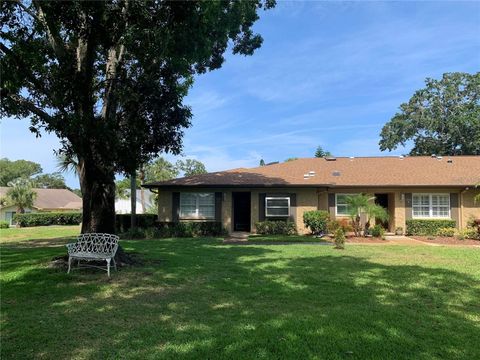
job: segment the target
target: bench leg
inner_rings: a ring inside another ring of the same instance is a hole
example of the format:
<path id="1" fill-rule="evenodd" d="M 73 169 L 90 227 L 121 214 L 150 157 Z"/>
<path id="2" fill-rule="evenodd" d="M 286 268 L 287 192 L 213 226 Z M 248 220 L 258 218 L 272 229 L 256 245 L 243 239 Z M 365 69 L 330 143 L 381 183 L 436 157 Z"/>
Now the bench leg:
<path id="1" fill-rule="evenodd" d="M 110 276 L 110 263 L 111 259 L 109 258 L 110 259 L 106 259 L 107 265 L 107 272 L 109 278 Z"/>
<path id="2" fill-rule="evenodd" d="M 117 270 L 116 262 L 114 258 L 112 258 L 113 262 L 113 265 L 116 272 Z"/>
<path id="3" fill-rule="evenodd" d="M 72 259 L 73 258 L 69 257 L 68 262 L 68 269 L 67 274 L 69 274 L 71 270 L 71 263 Z"/>

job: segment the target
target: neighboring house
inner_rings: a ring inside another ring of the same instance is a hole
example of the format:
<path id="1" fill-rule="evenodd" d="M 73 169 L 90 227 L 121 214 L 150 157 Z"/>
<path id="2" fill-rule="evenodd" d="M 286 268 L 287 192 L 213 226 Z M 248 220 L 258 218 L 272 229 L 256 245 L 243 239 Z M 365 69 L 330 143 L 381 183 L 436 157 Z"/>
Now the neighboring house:
<path id="1" fill-rule="evenodd" d="M 118 214 L 131 214 L 131 201 L 130 197 L 125 199 L 121 199 L 117 198 L 115 202 L 115 212 Z M 156 195 L 149 191 L 144 191 L 145 210 L 147 211 L 154 206 L 154 196 Z M 142 214 L 144 213 L 141 201 L 141 190 L 136 190 L 136 214 Z"/>
<path id="2" fill-rule="evenodd" d="M 82 208 L 82 198 L 67 189 L 33 189 L 37 194 L 34 204 L 32 209 L 25 209 L 25 212 L 52 211 L 80 211 Z M 0 220 L 9 222 L 11 225 L 14 224 L 13 220 L 13 216 L 16 212 L 16 205 L 8 205 L 4 207 L 0 207 Z M 0 197 L 2 198 L 6 197 L 9 187 L 0 187 Z"/>
<path id="3" fill-rule="evenodd" d="M 366 193 L 376 197 L 376 202 L 387 209 L 390 218 L 386 226 L 392 232 L 397 227 L 405 228 L 405 221 L 412 218 L 439 219 L 455 219 L 459 228 L 464 228 L 471 217 L 480 218 L 480 206 L 474 202 L 475 184 L 480 183 L 480 156 L 424 157 L 305 158 L 287 162 L 248 169 L 242 168 L 147 184 L 143 186 L 159 192 L 158 216 L 160 221 L 221 221 L 228 231 L 255 231 L 255 221 L 289 219 L 296 223 L 299 233 L 307 233 L 303 223 L 304 211 L 320 209 L 329 211 L 332 217 L 339 219 L 347 217 L 347 208 L 345 197 L 350 194 Z"/>

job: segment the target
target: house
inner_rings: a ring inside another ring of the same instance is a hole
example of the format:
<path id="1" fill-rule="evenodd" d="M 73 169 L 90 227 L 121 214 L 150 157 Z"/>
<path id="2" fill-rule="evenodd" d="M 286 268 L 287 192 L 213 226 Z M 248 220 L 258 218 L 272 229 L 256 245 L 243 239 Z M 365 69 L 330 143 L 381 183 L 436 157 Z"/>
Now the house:
<path id="1" fill-rule="evenodd" d="M 50 211 L 80 211 L 82 208 L 82 198 L 71 191 L 67 189 L 49 189 L 37 188 L 33 190 L 38 194 L 31 209 L 25 209 L 26 212 Z M 9 222 L 11 226 L 13 223 L 13 216 L 16 212 L 16 205 L 7 205 L 9 206 L 0 207 L 0 220 Z M 0 198 L 5 198 L 10 187 L 0 187 Z"/>
<path id="2" fill-rule="evenodd" d="M 346 195 L 364 193 L 377 197 L 375 201 L 389 212 L 389 221 L 385 225 L 390 232 L 399 227 L 405 228 L 406 220 L 414 218 L 437 219 L 455 219 L 458 228 L 464 228 L 471 217 L 480 218 L 480 204 L 474 203 L 474 196 L 480 189 L 474 188 L 480 181 L 480 156 L 422 157 L 351 157 L 303 158 L 292 161 L 253 168 L 241 168 L 146 184 L 146 187 L 159 194 L 158 215 L 161 222 L 191 221 L 220 221 L 230 231 L 255 231 L 255 222 L 270 219 L 289 219 L 295 222 L 299 233 L 307 233 L 303 223 L 304 211 L 320 209 L 329 211 L 332 218 L 341 219 L 347 217 Z"/>
<path id="3" fill-rule="evenodd" d="M 154 206 L 154 197 L 155 195 L 151 192 L 147 191 L 143 191 L 144 203 L 142 207 L 142 191 L 137 189 L 136 194 L 136 214 L 142 214 L 146 212 Z M 118 198 L 115 201 L 115 212 L 118 214 L 131 214 L 131 200 L 129 195 L 126 199 Z"/>

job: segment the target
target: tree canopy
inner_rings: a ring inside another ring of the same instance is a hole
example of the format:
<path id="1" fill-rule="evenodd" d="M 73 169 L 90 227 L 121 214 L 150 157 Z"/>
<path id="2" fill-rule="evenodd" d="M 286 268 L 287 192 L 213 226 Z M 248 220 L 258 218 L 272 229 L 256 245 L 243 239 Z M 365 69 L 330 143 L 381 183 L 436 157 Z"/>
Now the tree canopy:
<path id="1" fill-rule="evenodd" d="M 41 174 L 37 176 L 32 179 L 32 183 L 33 187 L 37 188 L 60 189 L 68 189 L 68 186 L 66 185 L 64 177 L 58 172 L 55 172 L 50 174 Z"/>
<path id="2" fill-rule="evenodd" d="M 223 55 L 229 46 L 234 54 L 250 55 L 261 46 L 262 38 L 251 29 L 258 17 L 257 11 L 274 7 L 274 0 L 212 1 L 155 1 L 141 0 L 115 1 L 55 1 L 19 0 L 1 2 L 2 31 L 0 41 L 0 64 L 3 69 L 0 88 L 2 116 L 31 117 L 31 131 L 40 136 L 42 130 L 55 133 L 61 140 L 61 152 L 71 157 L 77 157 L 81 188 L 83 195 L 83 214 L 82 231 L 114 232 L 115 172 L 130 174 L 161 152 L 180 153 L 182 144 L 183 129 L 190 126 L 191 110 L 182 103 L 196 75 L 220 68 L 225 60 Z"/>
<path id="3" fill-rule="evenodd" d="M 400 146 L 405 146 L 410 140 L 414 143 L 409 155 L 480 155 L 480 72 L 475 74 L 461 73 L 445 73 L 440 80 L 426 78 L 426 87 L 415 92 L 408 102 L 400 105 L 400 110 L 383 128 L 380 135 L 381 139 L 379 144 L 381 150 L 393 150 Z"/>
<path id="4" fill-rule="evenodd" d="M 318 146 L 315 152 L 315 157 L 320 158 L 322 158 L 332 156 L 332 154 L 330 152 L 323 149 L 322 146 Z"/>
<path id="5" fill-rule="evenodd" d="M 8 186 L 8 183 L 16 179 L 21 178 L 29 178 L 42 172 L 42 167 L 37 163 L 30 161 L 24 160 L 20 160 L 12 161 L 6 158 L 2 158 L 0 161 L 0 186 Z"/>
<path id="6" fill-rule="evenodd" d="M 207 173 L 207 171 L 204 164 L 200 161 L 193 159 L 188 159 L 184 160 L 177 160 L 176 165 L 177 169 L 181 171 L 185 177 L 191 176 L 194 175 L 203 174 Z"/>

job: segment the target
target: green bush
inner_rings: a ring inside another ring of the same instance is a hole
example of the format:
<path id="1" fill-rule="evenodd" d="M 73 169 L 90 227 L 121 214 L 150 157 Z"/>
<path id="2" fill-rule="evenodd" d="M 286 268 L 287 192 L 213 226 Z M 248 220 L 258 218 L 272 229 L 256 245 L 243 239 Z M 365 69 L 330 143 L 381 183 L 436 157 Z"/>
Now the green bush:
<path id="1" fill-rule="evenodd" d="M 444 228 L 455 228 L 456 224 L 455 220 L 445 219 L 440 220 L 420 219 L 410 219 L 406 221 L 406 235 L 410 235 L 431 236 L 437 235 L 439 229 Z"/>
<path id="2" fill-rule="evenodd" d="M 478 233 L 476 228 L 470 227 L 468 227 L 464 229 L 458 234 L 465 238 L 477 240 L 480 240 L 480 234 Z"/>
<path id="3" fill-rule="evenodd" d="M 215 236 L 222 236 L 227 234 L 227 232 L 223 227 L 222 222 L 179 222 L 177 223 L 169 222 L 158 223 L 157 232 L 156 231 L 153 236 L 166 237 L 192 237 Z"/>
<path id="4" fill-rule="evenodd" d="M 278 220 L 279 221 L 268 221 L 256 222 L 255 225 L 257 234 L 266 235 L 295 235 L 297 232 L 296 227 L 294 222 Z"/>
<path id="5" fill-rule="evenodd" d="M 446 228 L 442 228 L 438 229 L 437 234 L 438 236 L 443 237 L 452 237 L 455 235 L 456 229 L 454 228 L 448 227 L 444 227 Z"/>
<path id="6" fill-rule="evenodd" d="M 78 212 L 39 212 L 35 213 L 30 213 L 18 214 L 14 215 L 14 220 L 18 226 L 23 227 L 45 226 L 54 225 L 77 225 L 81 223 L 82 219 L 82 213 Z"/>
<path id="7" fill-rule="evenodd" d="M 385 229 L 379 224 L 376 225 L 370 229 L 370 232 L 373 237 L 383 238 L 385 234 Z"/>
<path id="8" fill-rule="evenodd" d="M 0 229 L 6 229 L 10 227 L 10 226 L 9 222 L 5 221 L 0 221 Z"/>
<path id="9" fill-rule="evenodd" d="M 138 228 L 131 228 L 126 231 L 122 233 L 121 234 L 121 238 L 124 239 L 145 239 L 146 237 L 146 229 Z"/>
<path id="10" fill-rule="evenodd" d="M 344 249 L 345 247 L 345 233 L 342 227 L 340 227 L 335 230 L 334 237 L 335 248 L 338 249 Z"/>
<path id="11" fill-rule="evenodd" d="M 321 210 L 313 210 L 304 212 L 303 217 L 303 221 L 305 226 L 310 229 L 313 234 L 318 235 L 325 234 L 327 231 L 327 226 L 329 222 L 330 218 L 329 212 Z"/>
<path id="12" fill-rule="evenodd" d="M 155 227 L 157 219 L 157 214 L 136 214 L 136 222 L 137 228 L 141 228 L 143 229 L 148 228 Z M 125 233 L 130 229 L 131 225 L 131 214 L 116 214 L 115 219 L 116 233 Z"/>

